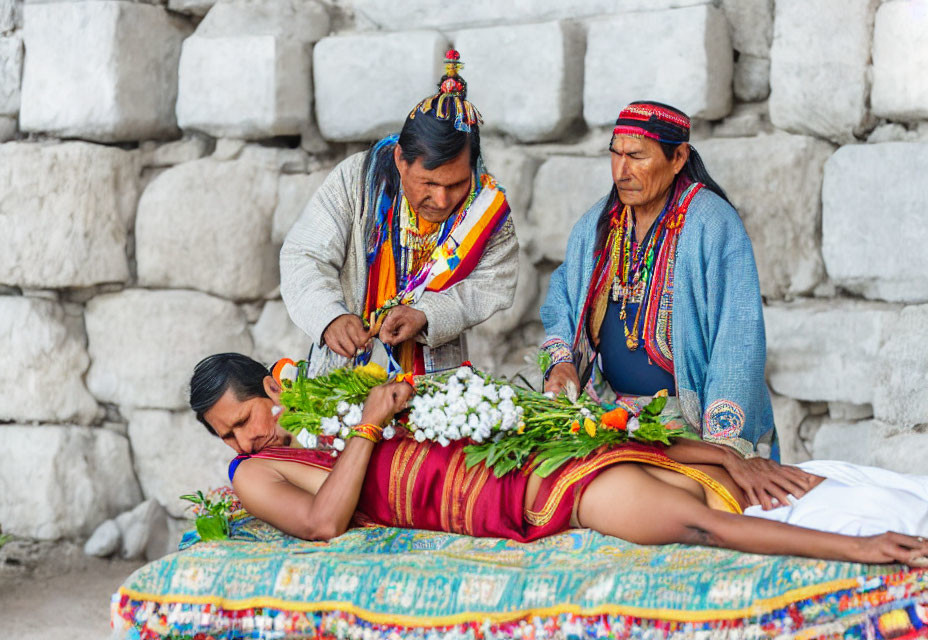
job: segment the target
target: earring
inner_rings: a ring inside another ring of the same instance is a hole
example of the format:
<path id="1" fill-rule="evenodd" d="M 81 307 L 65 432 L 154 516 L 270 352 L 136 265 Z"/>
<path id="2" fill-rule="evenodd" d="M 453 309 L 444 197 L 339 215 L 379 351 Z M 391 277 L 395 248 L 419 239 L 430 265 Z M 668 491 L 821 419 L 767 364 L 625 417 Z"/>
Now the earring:
<path id="1" fill-rule="evenodd" d="M 282 411 L 282 407 L 279 405 L 274 404 L 271 409 L 271 413 L 273 417 L 277 417 Z"/>

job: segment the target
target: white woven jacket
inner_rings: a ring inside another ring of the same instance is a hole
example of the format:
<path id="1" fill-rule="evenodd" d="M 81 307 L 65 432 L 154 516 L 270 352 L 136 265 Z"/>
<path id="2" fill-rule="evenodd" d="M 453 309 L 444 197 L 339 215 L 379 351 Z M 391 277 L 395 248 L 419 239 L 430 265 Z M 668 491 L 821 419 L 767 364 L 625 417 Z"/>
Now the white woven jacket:
<path id="1" fill-rule="evenodd" d="M 362 314 L 367 284 L 366 246 L 370 212 L 363 206 L 362 189 L 363 185 L 362 168 L 366 151 L 349 156 L 333 170 L 309 202 L 286 237 L 280 254 L 281 294 L 292 320 L 321 348 L 324 329 L 340 314 Z M 428 322 L 427 332 L 418 338 L 431 349 L 458 340 L 466 357 L 461 333 L 512 305 L 518 276 L 518 243 L 510 217 L 488 243 L 478 264 L 466 279 L 441 292 L 425 292 L 413 307 L 425 312 Z M 313 361 L 320 350 L 315 348 Z"/>

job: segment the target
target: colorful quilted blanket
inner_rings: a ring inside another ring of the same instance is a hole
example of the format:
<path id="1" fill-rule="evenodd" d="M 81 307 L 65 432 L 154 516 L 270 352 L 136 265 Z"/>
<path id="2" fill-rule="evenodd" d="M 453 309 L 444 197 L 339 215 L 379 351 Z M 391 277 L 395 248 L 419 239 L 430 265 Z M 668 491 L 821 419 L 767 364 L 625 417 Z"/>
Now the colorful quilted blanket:
<path id="1" fill-rule="evenodd" d="M 329 639 L 378 640 L 384 638 L 458 639 L 701 638 L 766 638 L 787 635 L 803 638 L 913 638 L 928 634 L 928 571 L 745 554 L 715 549 L 675 545 L 663 547 L 639 546 L 587 530 L 574 530 L 529 544 L 493 539 L 381 527 L 354 529 L 327 544 L 294 539 L 252 518 L 235 522 L 231 541 L 200 542 L 189 532 L 180 551 L 146 565 L 130 576 L 111 601 L 115 637 L 129 639 Z"/>

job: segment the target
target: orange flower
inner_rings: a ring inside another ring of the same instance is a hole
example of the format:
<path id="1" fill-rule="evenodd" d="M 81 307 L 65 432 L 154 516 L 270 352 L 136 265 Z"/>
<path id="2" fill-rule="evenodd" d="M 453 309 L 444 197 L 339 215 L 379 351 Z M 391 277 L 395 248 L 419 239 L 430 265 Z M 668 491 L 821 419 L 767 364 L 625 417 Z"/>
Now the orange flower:
<path id="1" fill-rule="evenodd" d="M 574 434 L 578 433 L 580 430 L 580 423 L 576 420 L 574 420 L 571 424 L 570 428 L 570 432 Z"/>
<path id="2" fill-rule="evenodd" d="M 604 414 L 601 418 L 601 423 L 603 428 L 609 430 L 623 430 L 627 429 L 628 413 L 624 408 L 616 408 Z"/>
<path id="3" fill-rule="evenodd" d="M 398 382 L 405 382 L 409 384 L 415 391 L 415 384 L 414 377 L 412 373 L 403 373 L 396 376 L 395 381 Z"/>
<path id="4" fill-rule="evenodd" d="M 654 398 L 663 397 L 668 397 L 669 394 L 667 389 L 662 389 L 655 393 Z"/>
<path id="5" fill-rule="evenodd" d="M 283 369 L 286 365 L 296 366 L 296 363 L 292 359 L 288 358 L 282 358 L 275 364 L 272 370 L 272 376 L 275 381 L 280 385 L 282 384 L 281 379 L 281 373 Z"/>

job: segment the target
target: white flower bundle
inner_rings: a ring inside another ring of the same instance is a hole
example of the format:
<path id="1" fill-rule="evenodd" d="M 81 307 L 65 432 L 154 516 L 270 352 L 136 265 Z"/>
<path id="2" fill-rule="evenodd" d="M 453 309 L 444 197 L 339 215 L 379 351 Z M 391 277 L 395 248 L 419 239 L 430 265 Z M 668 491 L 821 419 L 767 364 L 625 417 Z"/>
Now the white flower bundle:
<path id="1" fill-rule="evenodd" d="M 346 439 L 350 432 L 351 428 L 360 424 L 362 417 L 363 403 L 353 404 L 343 400 L 336 405 L 336 415 L 323 417 L 320 422 L 320 435 L 327 436 L 336 436 L 332 442 L 333 456 L 345 449 Z M 304 427 L 296 436 L 298 442 L 305 448 L 316 448 L 318 444 L 318 435 L 312 433 Z M 383 438 L 388 440 L 393 438 L 396 434 L 395 428 L 391 424 L 383 429 Z"/>
<path id="2" fill-rule="evenodd" d="M 469 367 L 462 366 L 444 382 L 434 379 L 422 383 L 417 395 L 412 400 L 407 428 L 418 442 L 429 440 L 445 446 L 454 441 L 468 439 L 476 443 L 483 443 L 491 440 L 497 442 L 510 432 L 518 432 L 525 427 L 522 418 L 524 409 L 514 403 L 515 393 L 511 385 L 499 384 L 485 378 Z"/>

